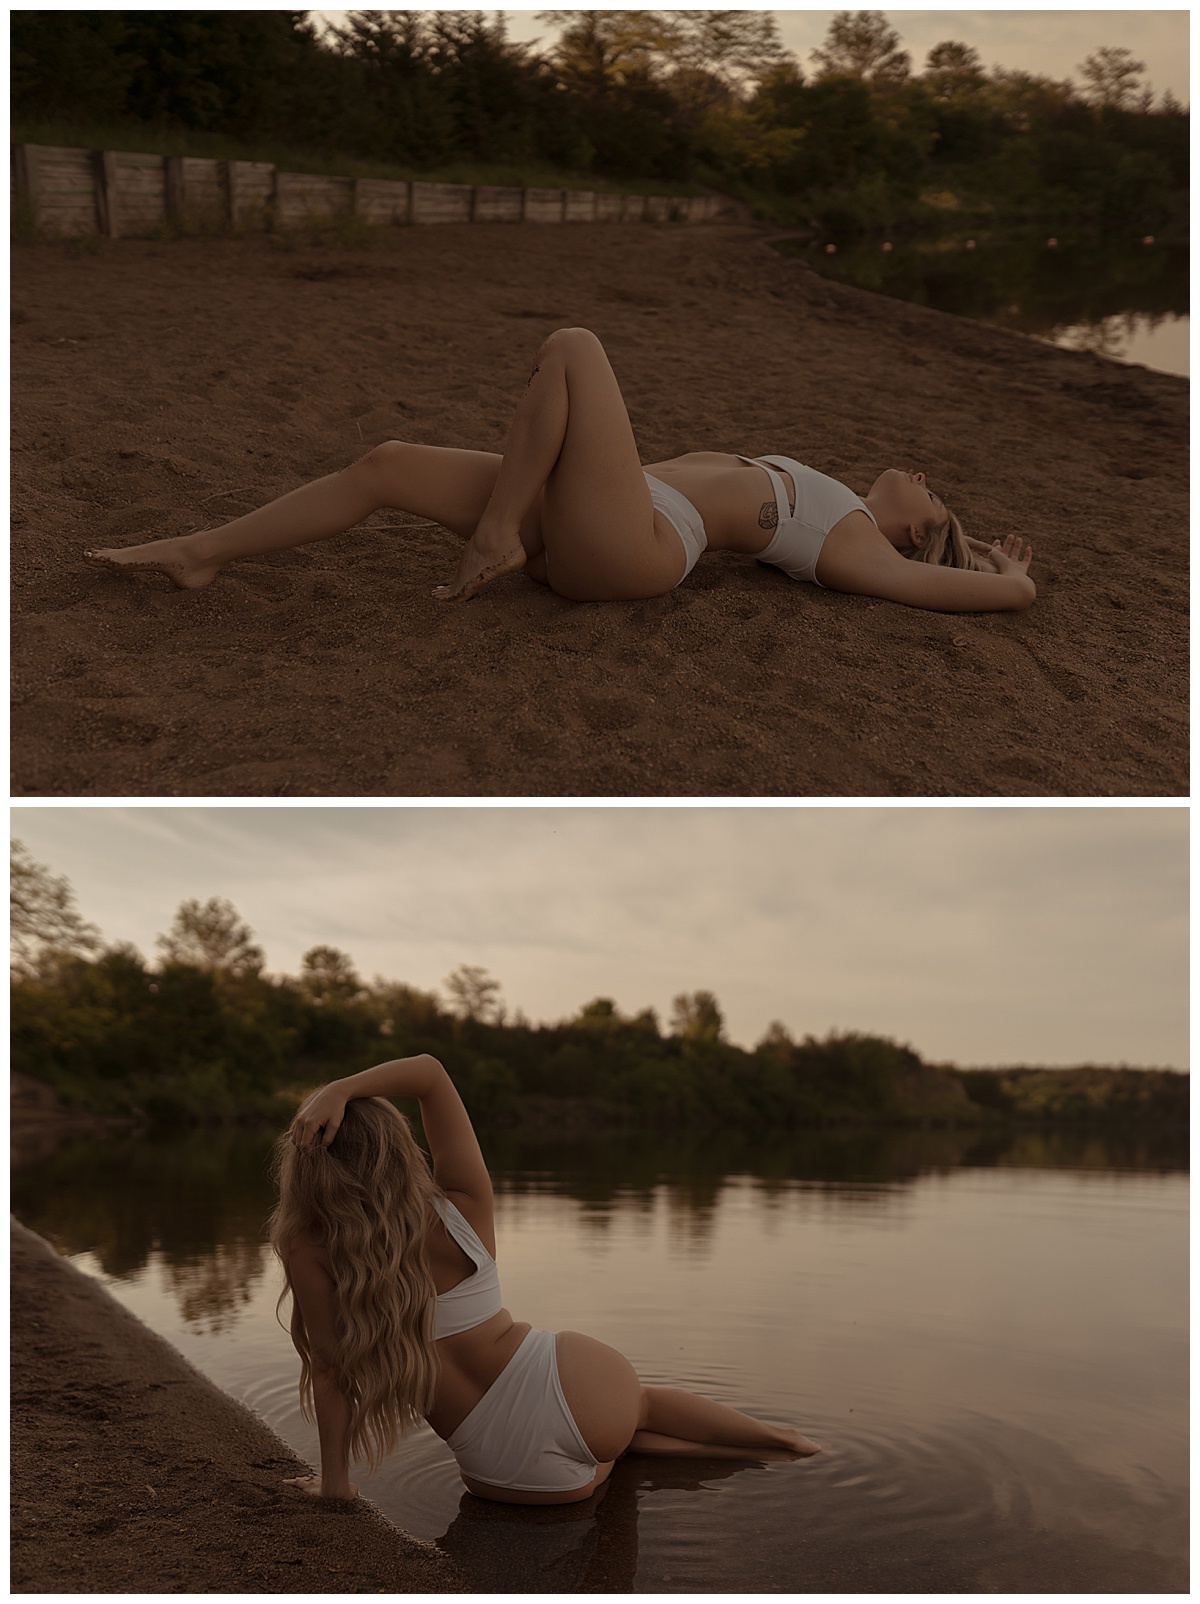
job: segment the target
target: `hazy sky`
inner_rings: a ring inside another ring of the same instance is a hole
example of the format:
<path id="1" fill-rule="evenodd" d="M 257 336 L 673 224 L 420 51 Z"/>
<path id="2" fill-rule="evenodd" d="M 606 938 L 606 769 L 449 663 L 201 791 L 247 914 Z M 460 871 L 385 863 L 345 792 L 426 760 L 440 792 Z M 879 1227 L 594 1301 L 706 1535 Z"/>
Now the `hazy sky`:
<path id="1" fill-rule="evenodd" d="M 1093 50 L 1104 45 L 1126 48 L 1147 65 L 1144 83 L 1160 95 L 1169 88 L 1184 105 L 1189 103 L 1189 10 L 1039 10 L 1002 8 L 983 11 L 932 10 L 883 12 L 913 59 L 913 71 L 922 72 L 929 48 L 951 38 L 976 48 L 986 67 L 1000 66 L 1080 82 L 1078 66 Z M 774 12 L 783 44 L 796 55 L 806 73 L 810 68 L 809 51 L 823 43 L 835 11 L 791 9 Z M 505 11 L 509 37 L 516 42 L 552 41 L 559 31 L 539 22 L 537 10 Z M 321 11 L 315 16 L 341 20 L 345 12 Z"/>
<path id="2" fill-rule="evenodd" d="M 880 1032 L 910 1043 L 929 1059 L 963 1064 L 1096 1062 L 1187 1067 L 1187 808 L 369 807 L 15 808 L 11 826 L 36 859 L 72 881 L 81 911 L 111 941 L 130 940 L 149 956 L 184 898 L 227 897 L 256 932 L 272 971 L 296 973 L 302 953 L 319 942 L 343 948 L 366 978 L 379 973 L 433 991 L 459 963 L 483 964 L 502 984 L 504 1000 L 537 1022 L 566 1018 L 596 996 L 611 996 L 626 1013 L 653 1005 L 665 1021 L 676 993 L 706 988 L 718 995 L 732 1039 L 748 1047 L 778 1018 L 797 1036 L 837 1028 Z"/>

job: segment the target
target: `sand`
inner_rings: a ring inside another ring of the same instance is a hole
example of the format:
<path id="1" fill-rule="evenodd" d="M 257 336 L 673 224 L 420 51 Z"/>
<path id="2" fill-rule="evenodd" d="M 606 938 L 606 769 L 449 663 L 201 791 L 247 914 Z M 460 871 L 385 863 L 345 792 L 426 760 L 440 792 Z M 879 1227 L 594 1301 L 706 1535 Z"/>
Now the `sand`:
<path id="1" fill-rule="evenodd" d="M 60 1258 L 49 1244 L 14 1220 L 11 1233 L 12 1389 L 12 1591 L 16 1593 L 431 1593 L 464 1591 L 463 1579 L 445 1556 L 397 1531 L 368 1501 L 324 1502 L 281 1486 L 282 1478 L 308 1469 L 260 1419 L 218 1389 L 93 1281 Z"/>
<path id="2" fill-rule="evenodd" d="M 738 226 L 461 226 L 397 230 L 377 245 L 344 247 L 263 239 L 20 245 L 13 260 L 14 793 L 20 796 L 1181 796 L 1186 794 L 1187 382 L 833 284 L 770 249 L 763 228 Z M 515 574 L 466 605 L 435 604 L 429 590 L 454 572 L 457 539 L 388 511 L 340 538 L 229 568 L 207 591 L 179 594 L 160 578 L 115 576 L 83 565 L 80 551 L 213 525 L 345 463 L 384 438 L 499 450 L 538 341 L 567 323 L 594 328 L 614 360 L 645 462 L 698 448 L 794 454 L 863 492 L 881 467 L 923 468 L 976 537 L 1020 531 L 1035 543 L 1038 604 L 1018 615 L 941 615 L 799 585 L 739 555 L 710 554 L 672 595 L 640 603 L 574 604 Z"/>

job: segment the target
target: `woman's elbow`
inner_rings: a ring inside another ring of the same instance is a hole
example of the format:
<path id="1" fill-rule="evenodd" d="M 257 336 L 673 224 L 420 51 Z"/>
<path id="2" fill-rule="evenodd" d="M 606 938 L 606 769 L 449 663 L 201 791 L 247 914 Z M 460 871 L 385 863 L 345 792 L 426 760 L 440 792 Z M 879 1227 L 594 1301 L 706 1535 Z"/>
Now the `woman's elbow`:
<path id="1" fill-rule="evenodd" d="M 1013 604 L 1014 610 L 1025 610 L 1032 606 L 1037 596 L 1036 586 L 1033 580 L 1027 575 L 1021 576 L 1020 587 L 1017 594 L 1017 598 Z"/>

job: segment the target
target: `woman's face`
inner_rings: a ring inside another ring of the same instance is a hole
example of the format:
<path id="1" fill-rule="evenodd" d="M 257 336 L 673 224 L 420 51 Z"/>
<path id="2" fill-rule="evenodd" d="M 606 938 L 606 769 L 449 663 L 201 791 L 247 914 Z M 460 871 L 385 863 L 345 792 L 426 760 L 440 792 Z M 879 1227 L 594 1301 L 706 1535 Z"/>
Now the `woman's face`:
<path id="1" fill-rule="evenodd" d="M 924 473 L 888 468 L 877 478 L 866 498 L 883 534 L 897 547 L 923 544 L 925 528 L 932 519 L 940 521 L 945 518 L 947 509 L 939 497 L 928 489 Z"/>

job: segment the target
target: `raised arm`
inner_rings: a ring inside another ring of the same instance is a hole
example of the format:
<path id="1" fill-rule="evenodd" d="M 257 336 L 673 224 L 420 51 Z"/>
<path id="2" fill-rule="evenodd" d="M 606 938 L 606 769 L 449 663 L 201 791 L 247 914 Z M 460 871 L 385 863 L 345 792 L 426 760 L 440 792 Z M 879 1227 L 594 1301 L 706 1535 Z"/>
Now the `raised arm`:
<path id="1" fill-rule="evenodd" d="M 492 1184 L 467 1111 L 444 1066 L 433 1056 L 424 1054 L 390 1061 L 336 1081 L 320 1089 L 300 1108 L 291 1128 L 292 1141 L 298 1146 L 330 1145 L 340 1125 L 346 1104 L 354 1098 L 374 1097 L 416 1097 L 434 1162 L 434 1179 L 443 1191 L 460 1193 L 475 1202 L 491 1217 Z"/>
<path id="2" fill-rule="evenodd" d="M 990 570 L 979 571 L 934 565 L 905 558 L 862 517 L 863 529 L 838 527 L 827 542 L 818 565 L 818 579 L 829 588 L 891 600 L 915 607 L 951 612 L 1019 610 L 1029 607 L 1036 598 L 1036 587 L 1028 572 L 1033 548 L 1016 534 L 986 547 L 974 541 L 971 546 L 991 563 Z"/>

